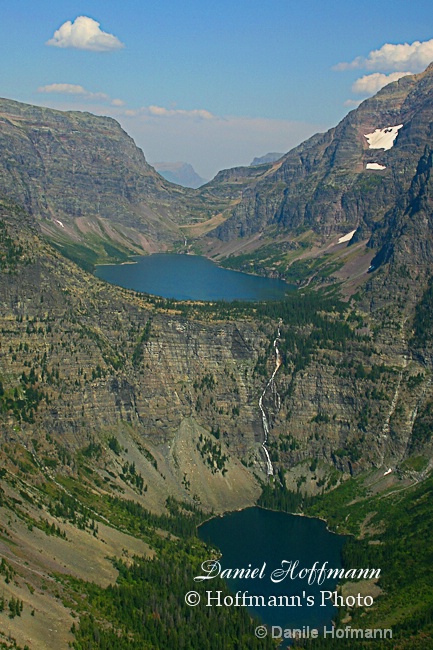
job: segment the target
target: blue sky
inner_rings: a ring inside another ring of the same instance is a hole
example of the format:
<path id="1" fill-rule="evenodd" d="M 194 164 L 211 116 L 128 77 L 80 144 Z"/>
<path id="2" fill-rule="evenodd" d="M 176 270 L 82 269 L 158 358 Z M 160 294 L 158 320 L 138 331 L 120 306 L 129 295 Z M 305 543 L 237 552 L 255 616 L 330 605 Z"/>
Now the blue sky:
<path id="1" fill-rule="evenodd" d="M 405 73 L 421 71 L 433 57 L 433 5 L 426 1 L 365 1 L 357 4 L 339 0 L 329 3 L 322 0 L 246 0 L 210 2 L 194 0 L 123 1 L 99 0 L 58 0 L 56 4 L 42 0 L 3 0 L 0 26 L 1 96 L 63 109 L 84 110 L 114 116 L 134 138 L 150 161 L 186 161 L 192 163 L 199 174 L 209 179 L 221 168 L 250 163 L 253 157 L 272 151 L 284 152 L 313 133 L 333 126 L 361 99 L 370 95 L 382 84 Z"/>

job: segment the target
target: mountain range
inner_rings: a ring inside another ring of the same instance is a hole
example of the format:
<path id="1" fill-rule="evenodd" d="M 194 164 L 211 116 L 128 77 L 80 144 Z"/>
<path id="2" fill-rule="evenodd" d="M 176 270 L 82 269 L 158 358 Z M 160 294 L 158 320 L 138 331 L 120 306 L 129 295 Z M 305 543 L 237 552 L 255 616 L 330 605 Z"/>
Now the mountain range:
<path id="1" fill-rule="evenodd" d="M 388 562 L 389 574 L 378 586 L 383 598 L 366 619 L 395 626 L 401 648 L 428 648 L 432 638 L 427 538 L 433 517 L 426 505 L 431 491 L 433 412 L 433 337 L 431 327 L 433 300 L 432 179 L 433 65 L 421 74 L 401 78 L 364 102 L 326 134 L 318 134 L 275 161 L 223 171 L 200 189 L 183 188 L 162 178 L 146 161 L 143 153 L 114 120 L 84 113 L 56 111 L 0 99 L 0 382 L 1 488 L 0 529 L 4 596 L 11 615 L 6 624 L 16 647 L 49 648 L 83 639 L 83 644 L 121 630 L 139 648 L 161 647 L 112 617 L 106 587 L 120 572 L 132 591 L 139 582 L 128 574 L 134 552 L 154 559 L 153 567 L 206 553 L 188 530 L 211 513 L 246 507 L 261 499 L 266 506 L 304 509 L 363 539 L 353 552 L 356 557 Z M 126 261 L 130 255 L 167 250 L 206 254 L 225 266 L 286 279 L 299 288 L 278 304 L 214 304 L 168 301 L 102 283 L 90 273 L 100 261 Z M 263 403 L 271 426 L 267 443 L 275 477 L 268 476 L 259 399 L 275 368 L 275 340 L 282 362 Z M 418 556 L 407 588 L 393 569 L 412 553 Z M 153 591 L 154 621 L 164 620 L 163 596 Z M 215 624 L 212 615 L 197 627 Z M 90 573 L 98 584 L 89 588 Z M 176 610 L 179 624 L 186 617 Z M 123 558 L 113 565 L 109 557 Z"/>
<path id="2" fill-rule="evenodd" d="M 183 162 L 168 163 L 166 162 L 154 162 L 153 166 L 166 180 L 179 185 L 196 189 L 205 184 L 207 180 L 199 176 L 194 169 L 189 163 Z"/>

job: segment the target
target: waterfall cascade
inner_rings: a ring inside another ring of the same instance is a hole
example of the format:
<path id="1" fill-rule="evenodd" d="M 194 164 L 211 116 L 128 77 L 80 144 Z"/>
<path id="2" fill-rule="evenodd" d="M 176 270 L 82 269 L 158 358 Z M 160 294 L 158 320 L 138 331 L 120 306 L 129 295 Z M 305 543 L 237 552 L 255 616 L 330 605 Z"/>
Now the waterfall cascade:
<path id="1" fill-rule="evenodd" d="M 276 358 L 274 370 L 261 395 L 259 401 L 259 406 L 262 418 L 262 422 L 264 437 L 262 444 L 262 447 L 265 455 L 267 468 L 267 475 L 271 477 L 274 473 L 273 467 L 267 446 L 269 431 L 269 421 L 263 404 L 263 400 L 266 394 L 269 389 L 275 389 L 274 380 L 282 362 L 281 355 L 277 346 L 280 336 L 281 319 L 280 319 L 276 337 L 273 343 Z M 278 409 L 280 406 L 280 398 L 277 392 L 275 392 L 278 402 Z"/>

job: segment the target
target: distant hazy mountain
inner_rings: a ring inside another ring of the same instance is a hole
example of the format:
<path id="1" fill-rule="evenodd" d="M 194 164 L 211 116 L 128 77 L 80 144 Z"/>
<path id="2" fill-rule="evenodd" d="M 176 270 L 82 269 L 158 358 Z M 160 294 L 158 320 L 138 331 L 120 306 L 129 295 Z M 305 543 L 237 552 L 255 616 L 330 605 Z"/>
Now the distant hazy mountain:
<path id="1" fill-rule="evenodd" d="M 200 177 L 189 163 L 181 162 L 170 163 L 168 162 L 157 162 L 152 164 L 158 173 L 167 180 L 182 186 L 196 189 L 207 182 L 207 180 Z"/>
<path id="2" fill-rule="evenodd" d="M 271 163 L 281 158 L 284 154 L 285 153 L 272 152 L 270 152 L 260 157 L 255 157 L 250 165 L 250 166 L 254 166 L 263 164 L 267 163 Z"/>

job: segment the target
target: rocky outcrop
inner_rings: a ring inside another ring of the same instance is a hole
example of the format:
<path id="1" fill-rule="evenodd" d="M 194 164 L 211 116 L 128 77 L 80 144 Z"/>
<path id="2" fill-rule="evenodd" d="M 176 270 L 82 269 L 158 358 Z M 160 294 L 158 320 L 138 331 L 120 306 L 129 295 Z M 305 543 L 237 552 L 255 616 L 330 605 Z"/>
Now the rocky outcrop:
<path id="1" fill-rule="evenodd" d="M 284 153 L 273 152 L 269 152 L 263 156 L 257 157 L 256 156 L 250 164 L 250 166 L 254 166 L 261 165 L 267 163 L 271 163 L 276 161 L 283 157 Z"/>

